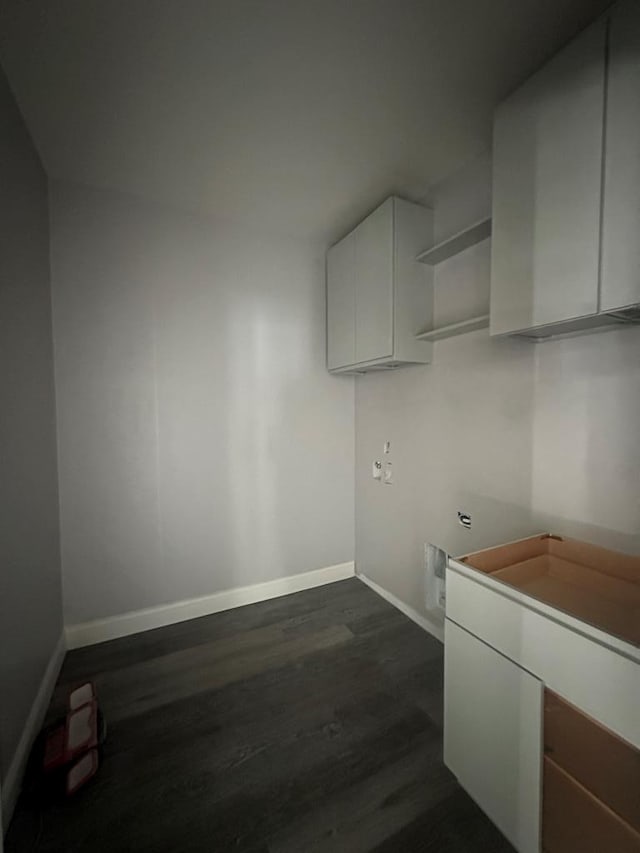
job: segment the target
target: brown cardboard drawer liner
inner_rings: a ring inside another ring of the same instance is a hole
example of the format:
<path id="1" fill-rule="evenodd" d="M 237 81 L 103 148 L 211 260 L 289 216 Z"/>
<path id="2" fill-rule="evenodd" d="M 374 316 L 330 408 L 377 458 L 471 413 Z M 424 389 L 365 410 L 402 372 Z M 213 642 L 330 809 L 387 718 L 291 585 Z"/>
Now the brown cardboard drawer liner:
<path id="1" fill-rule="evenodd" d="M 547 757 L 544 760 L 543 818 L 542 824 L 543 850 L 547 853 L 640 853 L 640 834 Z"/>
<path id="2" fill-rule="evenodd" d="M 586 543 L 549 534 L 538 536 L 461 557 L 461 561 L 501 582 L 635 645 L 640 647 L 640 556 L 626 555 Z"/>
<path id="3" fill-rule="evenodd" d="M 544 753 L 640 833 L 640 751 L 550 691 L 545 689 L 544 700 Z"/>

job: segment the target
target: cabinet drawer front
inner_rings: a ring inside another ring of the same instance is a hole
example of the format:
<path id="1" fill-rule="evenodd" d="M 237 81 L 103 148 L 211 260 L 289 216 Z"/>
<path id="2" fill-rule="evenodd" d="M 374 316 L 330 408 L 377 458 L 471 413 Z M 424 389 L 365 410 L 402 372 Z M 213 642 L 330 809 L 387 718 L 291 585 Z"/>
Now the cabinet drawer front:
<path id="1" fill-rule="evenodd" d="M 547 853 L 615 853 L 640 853 L 640 836 L 630 826 L 545 756 L 544 763 L 543 827 L 543 850 Z"/>
<path id="2" fill-rule="evenodd" d="M 473 580 L 450 566 L 447 572 L 447 597 L 446 609 L 448 617 L 538 677 L 552 690 L 556 692 L 629 742 L 640 748 L 640 667 L 637 663 L 508 597 L 511 591 L 505 587 L 505 593 L 496 589 L 499 583 L 473 570 L 461 569 L 473 575 Z M 594 672 L 598 675 L 594 690 Z"/>
<path id="3" fill-rule="evenodd" d="M 545 689 L 544 716 L 544 753 L 626 821 L 640 834 L 640 752 L 608 730 L 550 691 Z"/>

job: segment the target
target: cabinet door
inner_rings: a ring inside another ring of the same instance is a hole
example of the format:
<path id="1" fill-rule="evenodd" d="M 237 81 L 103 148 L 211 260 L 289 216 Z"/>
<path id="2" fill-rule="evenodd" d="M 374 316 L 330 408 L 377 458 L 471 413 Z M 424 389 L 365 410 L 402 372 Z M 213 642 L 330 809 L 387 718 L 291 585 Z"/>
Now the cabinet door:
<path id="1" fill-rule="evenodd" d="M 445 701 L 444 760 L 461 784 L 504 834 L 520 853 L 538 853 L 540 832 L 542 685 L 539 680 L 448 619 L 445 623 Z"/>
<path id="2" fill-rule="evenodd" d="M 491 314 L 491 334 L 511 333 L 594 314 L 598 309 L 600 223 L 606 27 L 604 20 L 589 28 L 539 71 L 498 108 L 494 125 Z"/>
<path id="3" fill-rule="evenodd" d="M 353 365 L 356 359 L 355 354 L 355 241 L 352 233 L 328 250 L 327 257 L 327 367 L 333 369 Z"/>
<path id="4" fill-rule="evenodd" d="M 354 233 L 355 240 L 356 320 L 356 362 L 363 362 L 391 356 L 393 352 L 393 199 L 389 199 L 358 226 Z"/>
<path id="5" fill-rule="evenodd" d="M 601 305 L 603 311 L 614 310 L 640 302 L 640 44 L 640 4 L 635 0 L 615 6 L 612 17 L 610 35 L 603 218 Z"/>

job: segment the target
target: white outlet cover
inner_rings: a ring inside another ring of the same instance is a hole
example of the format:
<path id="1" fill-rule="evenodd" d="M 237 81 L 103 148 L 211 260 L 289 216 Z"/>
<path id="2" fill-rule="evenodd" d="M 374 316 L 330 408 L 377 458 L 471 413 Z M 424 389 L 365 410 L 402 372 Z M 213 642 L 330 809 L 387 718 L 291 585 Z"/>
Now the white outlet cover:
<path id="1" fill-rule="evenodd" d="M 393 484 L 393 478 L 392 465 L 389 461 L 385 465 L 383 481 L 386 484 Z"/>
<path id="2" fill-rule="evenodd" d="M 382 480 L 382 463 L 379 461 L 373 461 L 372 466 L 372 475 L 373 479 L 378 480 Z"/>

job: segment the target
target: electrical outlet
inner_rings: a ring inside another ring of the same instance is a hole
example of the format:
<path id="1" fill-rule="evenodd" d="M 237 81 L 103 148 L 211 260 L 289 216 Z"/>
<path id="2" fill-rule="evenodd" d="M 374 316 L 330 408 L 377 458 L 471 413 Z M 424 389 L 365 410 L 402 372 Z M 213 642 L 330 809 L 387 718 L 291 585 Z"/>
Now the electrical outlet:
<path id="1" fill-rule="evenodd" d="M 383 480 L 384 484 L 389 484 L 389 485 L 393 483 L 393 479 L 392 462 L 386 462 L 385 464 Z"/>
<path id="2" fill-rule="evenodd" d="M 372 475 L 373 479 L 381 481 L 382 477 L 382 462 L 375 460 L 372 464 Z"/>

